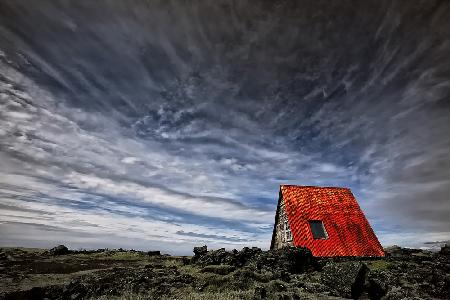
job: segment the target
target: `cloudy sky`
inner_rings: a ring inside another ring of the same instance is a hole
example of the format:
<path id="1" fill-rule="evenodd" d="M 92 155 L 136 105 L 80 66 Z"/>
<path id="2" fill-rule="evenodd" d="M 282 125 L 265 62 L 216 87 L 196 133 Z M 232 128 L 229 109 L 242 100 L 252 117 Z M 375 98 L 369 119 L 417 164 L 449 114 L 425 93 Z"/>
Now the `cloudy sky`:
<path id="1" fill-rule="evenodd" d="M 119 247 L 141 249 L 159 249 L 172 254 L 189 254 L 194 245 L 206 244 L 213 248 L 269 247 L 279 186 L 283 184 L 342 186 L 351 188 L 383 245 L 424 246 L 426 242 L 450 240 L 450 3 L 446 1 L 38 1 L 1 0 L 0 5 L 0 245 L 50 247 L 61 242 L 73 248 Z"/>

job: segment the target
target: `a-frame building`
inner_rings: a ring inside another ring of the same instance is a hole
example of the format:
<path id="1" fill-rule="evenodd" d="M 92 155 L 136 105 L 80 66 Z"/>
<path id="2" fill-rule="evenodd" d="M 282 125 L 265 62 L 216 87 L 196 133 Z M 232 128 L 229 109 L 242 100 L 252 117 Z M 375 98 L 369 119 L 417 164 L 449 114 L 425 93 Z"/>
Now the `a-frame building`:
<path id="1" fill-rule="evenodd" d="M 384 251 L 375 234 L 350 190 L 346 188 L 282 185 L 280 188 L 279 197 L 271 245 L 271 249 L 277 249 L 287 246 L 307 247 L 311 250 L 313 255 L 319 257 L 346 256 L 384 256 Z"/>

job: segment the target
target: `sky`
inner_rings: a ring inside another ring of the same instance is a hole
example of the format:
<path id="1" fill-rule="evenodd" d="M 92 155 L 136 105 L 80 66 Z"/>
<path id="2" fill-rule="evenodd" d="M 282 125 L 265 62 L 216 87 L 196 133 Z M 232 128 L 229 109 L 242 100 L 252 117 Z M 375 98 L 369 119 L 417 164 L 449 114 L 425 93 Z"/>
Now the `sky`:
<path id="1" fill-rule="evenodd" d="M 269 248 L 280 184 L 350 187 L 382 244 L 410 247 L 430 247 L 450 238 L 450 2 L 446 1 L 47 1 L 3 0 L 0 4 L 0 246 L 51 247 L 61 243 L 73 248 L 119 248 L 157 250 L 173 254 L 191 254 L 194 246 L 206 244 L 210 248 L 240 249 L 245 246 Z"/>

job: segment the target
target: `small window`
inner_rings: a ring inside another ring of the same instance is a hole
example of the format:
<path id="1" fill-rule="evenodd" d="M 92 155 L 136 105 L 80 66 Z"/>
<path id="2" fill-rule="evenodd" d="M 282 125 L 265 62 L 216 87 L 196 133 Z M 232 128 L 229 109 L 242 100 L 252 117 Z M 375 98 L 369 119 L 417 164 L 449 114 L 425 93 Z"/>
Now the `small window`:
<path id="1" fill-rule="evenodd" d="M 311 230 L 314 239 L 327 239 L 328 237 L 323 222 L 320 220 L 310 220 L 309 223 Z"/>
<path id="2" fill-rule="evenodd" d="M 288 242 L 292 240 L 292 235 L 290 231 L 287 231 L 286 234 L 286 241 L 288 241 Z"/>
<path id="3" fill-rule="evenodd" d="M 292 234 L 289 227 L 288 221 L 285 221 L 284 224 L 283 231 L 284 235 L 283 236 L 284 242 L 287 242 L 292 241 Z"/>

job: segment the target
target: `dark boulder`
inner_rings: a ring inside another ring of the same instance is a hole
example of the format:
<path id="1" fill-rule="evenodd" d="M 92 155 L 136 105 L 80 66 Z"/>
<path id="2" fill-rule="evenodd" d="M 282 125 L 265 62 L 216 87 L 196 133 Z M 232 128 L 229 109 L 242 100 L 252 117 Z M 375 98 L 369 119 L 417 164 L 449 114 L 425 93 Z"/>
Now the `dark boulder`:
<path id="1" fill-rule="evenodd" d="M 386 256 L 391 258 L 407 260 L 416 261 L 431 259 L 433 257 L 432 256 L 431 252 L 424 251 L 420 249 L 404 248 L 394 245 L 395 246 L 388 247 L 384 249 L 385 251 Z"/>
<path id="2" fill-rule="evenodd" d="M 160 256 L 161 254 L 161 252 L 159 251 L 147 251 L 147 255 L 150 256 Z"/>
<path id="3" fill-rule="evenodd" d="M 266 251 L 262 252 L 254 259 L 257 269 L 264 269 L 277 272 L 300 273 L 314 268 L 316 262 L 310 250 L 306 248 L 296 247 L 286 247 L 281 249 L 275 250 Z"/>
<path id="4" fill-rule="evenodd" d="M 235 251 L 231 252 L 227 251 L 223 248 L 216 250 L 207 251 L 207 246 L 201 247 L 194 247 L 194 257 L 192 257 L 192 262 L 203 266 L 208 265 L 213 265 L 226 264 L 235 266 L 236 253 Z"/>
<path id="5" fill-rule="evenodd" d="M 236 261 L 236 265 L 239 266 L 243 266 L 247 264 L 249 263 L 247 262 L 253 261 L 263 255 L 263 251 L 259 248 L 255 247 L 250 248 L 248 247 L 244 247 L 241 251 L 235 252 Z"/>
<path id="6" fill-rule="evenodd" d="M 329 262 L 323 269 L 321 276 L 321 282 L 325 285 L 329 287 L 334 295 L 346 298 L 350 298 L 357 299 L 361 294 L 363 290 L 366 277 L 368 270 L 367 266 L 363 263 L 359 262 L 343 262 L 339 263 Z"/>
<path id="7" fill-rule="evenodd" d="M 192 260 L 193 263 L 205 266 L 208 265 L 218 265 L 222 264 L 237 267 L 247 266 L 254 269 L 261 270 L 265 270 L 273 272 L 278 272 L 299 273 L 312 268 L 316 262 L 310 251 L 306 248 L 288 247 L 276 250 L 263 251 L 259 248 L 254 247 L 252 248 L 245 247 L 240 251 L 235 250 L 231 251 L 227 251 L 223 248 L 217 250 L 207 251 L 206 246 L 193 248 L 195 254 Z"/>
<path id="8" fill-rule="evenodd" d="M 439 252 L 440 255 L 450 256 L 450 245 L 446 244 L 442 247 L 441 246 L 441 250 Z"/>
<path id="9" fill-rule="evenodd" d="M 221 248 L 217 250 L 208 251 L 205 253 L 201 255 L 197 255 L 193 257 L 194 262 L 201 265 L 214 265 L 225 264 L 234 266 L 238 266 L 239 257 L 238 253 L 226 251 L 224 248 Z"/>
<path id="10" fill-rule="evenodd" d="M 49 250 L 49 253 L 52 255 L 56 256 L 61 255 L 65 255 L 70 253 L 70 252 L 66 246 L 62 245 L 59 245 Z"/>
<path id="11" fill-rule="evenodd" d="M 219 252 L 223 252 L 219 250 L 209 251 L 207 250 L 207 246 L 203 246 L 201 247 L 194 247 L 194 255 L 192 258 L 192 262 L 197 264 L 204 265 L 211 265 L 220 264 L 221 262 L 219 256 L 220 258 L 220 253 L 216 253 Z"/>
<path id="12" fill-rule="evenodd" d="M 386 282 L 380 280 L 375 278 L 368 278 L 366 285 L 367 285 L 367 289 L 370 299 L 380 299 L 386 294 L 388 290 L 388 286 Z"/>
<path id="13" fill-rule="evenodd" d="M 194 252 L 194 256 L 196 257 L 200 257 L 204 255 L 208 252 L 207 247 L 205 244 L 204 246 L 196 247 L 194 247 L 193 252 Z"/>
<path id="14" fill-rule="evenodd" d="M 390 257 L 399 258 L 403 257 L 408 256 L 411 254 L 408 250 L 407 248 L 402 248 L 396 245 L 392 246 L 391 246 L 384 249 L 386 256 Z"/>

